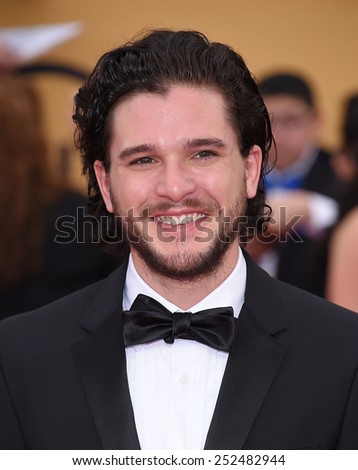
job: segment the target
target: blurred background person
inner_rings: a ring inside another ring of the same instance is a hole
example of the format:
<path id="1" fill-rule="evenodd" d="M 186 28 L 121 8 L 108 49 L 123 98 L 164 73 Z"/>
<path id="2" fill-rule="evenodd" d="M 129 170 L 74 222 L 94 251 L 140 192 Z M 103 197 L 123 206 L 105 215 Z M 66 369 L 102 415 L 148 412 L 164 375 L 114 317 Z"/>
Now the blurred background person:
<path id="1" fill-rule="evenodd" d="M 354 311 L 358 312 L 358 247 L 357 243 L 358 235 L 358 93 L 349 97 L 346 103 L 343 124 L 343 135 L 342 146 L 334 156 L 333 163 L 337 173 L 341 179 L 348 183 L 340 202 L 340 213 L 338 222 L 333 231 L 329 240 L 328 251 L 328 267 L 326 289 L 326 297 L 330 300 Z"/>
<path id="2" fill-rule="evenodd" d="M 20 60 L 18 56 L 15 51 L 12 50 L 8 45 L 1 41 L 0 42 L 0 70 L 13 70 L 20 62 Z"/>
<path id="3" fill-rule="evenodd" d="M 358 233 L 356 225 L 358 201 L 358 94 L 347 97 L 343 107 L 343 114 L 340 137 L 341 143 L 332 155 L 332 165 L 343 186 L 341 195 L 338 200 L 339 212 L 337 219 L 334 224 L 327 228 L 322 236 L 311 245 L 303 261 L 305 265 L 302 287 L 306 290 L 357 311 L 358 309 L 356 287 L 358 280 L 356 240 Z"/>
<path id="4" fill-rule="evenodd" d="M 48 147 L 43 127 L 39 98 L 29 80 L 3 69 L 0 73 L 0 159 L 1 163 L 0 182 L 0 318 L 36 308 L 101 278 L 108 274 L 113 268 L 113 261 L 99 249 L 92 239 L 91 227 L 92 221 L 77 217 L 84 212 L 85 200 L 81 194 L 66 187 L 54 177 L 50 167 Z M 65 235 L 66 227 L 63 217 L 72 224 L 67 237 L 60 238 L 64 243 L 55 242 L 56 235 Z"/>
<path id="5" fill-rule="evenodd" d="M 319 145 L 319 132 L 321 128 L 321 120 L 311 87 L 306 79 L 298 75 L 290 73 L 276 73 L 263 78 L 260 83 L 260 88 L 272 120 L 273 132 L 276 145 L 272 147 L 270 157 L 273 168 L 267 176 L 268 201 L 273 210 L 273 223 L 269 225 L 268 232 L 263 237 L 248 244 L 248 250 L 259 264 L 272 275 L 284 281 L 303 288 L 303 275 L 306 260 L 305 255 L 309 248 L 310 242 L 321 234 L 324 229 L 336 220 L 338 209 L 336 199 L 342 187 L 332 167 L 330 154 Z"/>

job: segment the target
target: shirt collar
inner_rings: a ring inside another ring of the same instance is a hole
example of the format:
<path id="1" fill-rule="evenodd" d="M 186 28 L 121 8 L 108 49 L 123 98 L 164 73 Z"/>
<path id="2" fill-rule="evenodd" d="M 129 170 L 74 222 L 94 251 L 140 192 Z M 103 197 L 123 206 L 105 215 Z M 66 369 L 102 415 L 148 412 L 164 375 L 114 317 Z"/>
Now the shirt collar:
<path id="1" fill-rule="evenodd" d="M 239 253 L 238 260 L 234 269 L 228 277 L 213 291 L 206 297 L 189 309 L 193 313 L 202 310 L 213 308 L 225 307 L 229 306 L 233 307 L 234 315 L 238 317 L 244 301 L 246 285 L 247 269 L 246 262 L 240 248 Z M 164 298 L 148 285 L 139 275 L 135 268 L 131 254 L 129 259 L 123 296 L 123 310 L 129 310 L 137 295 L 142 294 L 149 296 L 161 303 L 164 307 L 173 312 L 182 310 L 177 306 Z"/>

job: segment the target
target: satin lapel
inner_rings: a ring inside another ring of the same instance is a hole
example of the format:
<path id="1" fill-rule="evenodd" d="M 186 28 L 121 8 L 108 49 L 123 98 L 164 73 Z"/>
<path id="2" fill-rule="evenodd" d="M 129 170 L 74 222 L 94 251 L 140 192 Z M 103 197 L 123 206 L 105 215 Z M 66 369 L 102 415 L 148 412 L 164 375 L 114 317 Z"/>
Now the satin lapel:
<path id="1" fill-rule="evenodd" d="M 126 361 L 124 347 L 121 339 L 122 335 L 121 317 L 118 310 L 103 324 L 99 330 L 92 334 L 90 338 L 75 345 L 73 351 L 75 361 L 98 433 L 101 442 L 104 449 L 140 449 L 134 418 L 127 380 Z"/>
<path id="2" fill-rule="evenodd" d="M 205 449 L 242 449 L 256 417 L 287 351 L 274 339 L 274 334 L 283 330 L 287 327 L 279 309 L 281 308 L 278 298 L 275 294 L 271 278 L 254 265 L 247 259 L 248 271 L 246 295 L 246 300 L 240 315 L 237 327 L 237 339 L 234 350 L 230 354 L 224 376 L 214 414 L 205 445 Z"/>
<path id="3" fill-rule="evenodd" d="M 248 435 L 254 421 L 285 354 L 285 350 L 275 343 L 265 335 L 258 333 L 254 325 L 250 324 L 250 315 L 243 309 L 238 323 L 237 346 L 229 357 L 218 400 L 204 449 L 241 449 Z"/>
<path id="4" fill-rule="evenodd" d="M 127 450 L 140 449 L 137 435 L 127 379 L 126 360 L 122 334 L 122 317 L 121 313 L 122 297 L 126 268 L 126 264 L 103 282 L 103 286 L 94 300 L 91 310 L 86 313 L 82 326 L 88 332 L 88 338 L 73 345 L 72 353 L 88 402 L 103 449 L 123 449 Z"/>

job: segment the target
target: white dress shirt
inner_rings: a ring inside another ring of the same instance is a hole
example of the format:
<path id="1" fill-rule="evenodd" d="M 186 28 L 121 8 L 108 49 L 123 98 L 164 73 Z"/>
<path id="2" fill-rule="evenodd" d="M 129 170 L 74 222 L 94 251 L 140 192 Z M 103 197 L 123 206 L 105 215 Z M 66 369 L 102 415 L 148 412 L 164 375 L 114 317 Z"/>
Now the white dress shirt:
<path id="1" fill-rule="evenodd" d="M 217 350 L 192 340 L 176 339 L 172 345 L 160 340 L 148 344 L 126 347 L 127 370 L 130 393 L 140 445 L 142 450 L 199 450 L 204 448 L 206 438 L 213 415 L 229 353 Z M 232 306 L 237 318 L 243 305 L 246 282 L 246 263 L 240 249 L 237 265 L 227 279 L 204 299 L 190 309 L 191 313 L 210 308 Z M 139 293 L 147 295 L 162 303 L 171 312 L 182 310 L 162 297 L 144 282 L 137 272 L 130 256 L 126 279 L 123 300 L 123 309 L 128 311 Z"/>

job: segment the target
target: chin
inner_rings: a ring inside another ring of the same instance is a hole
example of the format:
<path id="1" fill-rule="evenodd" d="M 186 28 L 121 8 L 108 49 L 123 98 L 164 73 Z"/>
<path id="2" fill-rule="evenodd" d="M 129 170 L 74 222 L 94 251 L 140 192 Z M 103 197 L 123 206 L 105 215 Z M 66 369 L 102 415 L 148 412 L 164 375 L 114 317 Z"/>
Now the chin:
<path id="1" fill-rule="evenodd" d="M 136 252 L 139 258 L 155 273 L 170 279 L 193 281 L 213 274 L 216 270 L 220 268 L 223 259 L 229 248 L 230 244 L 217 239 L 210 246 L 203 250 L 190 250 L 186 247 L 178 247 L 178 250 L 170 254 L 161 252 L 152 245 L 141 243 L 131 249 Z"/>

